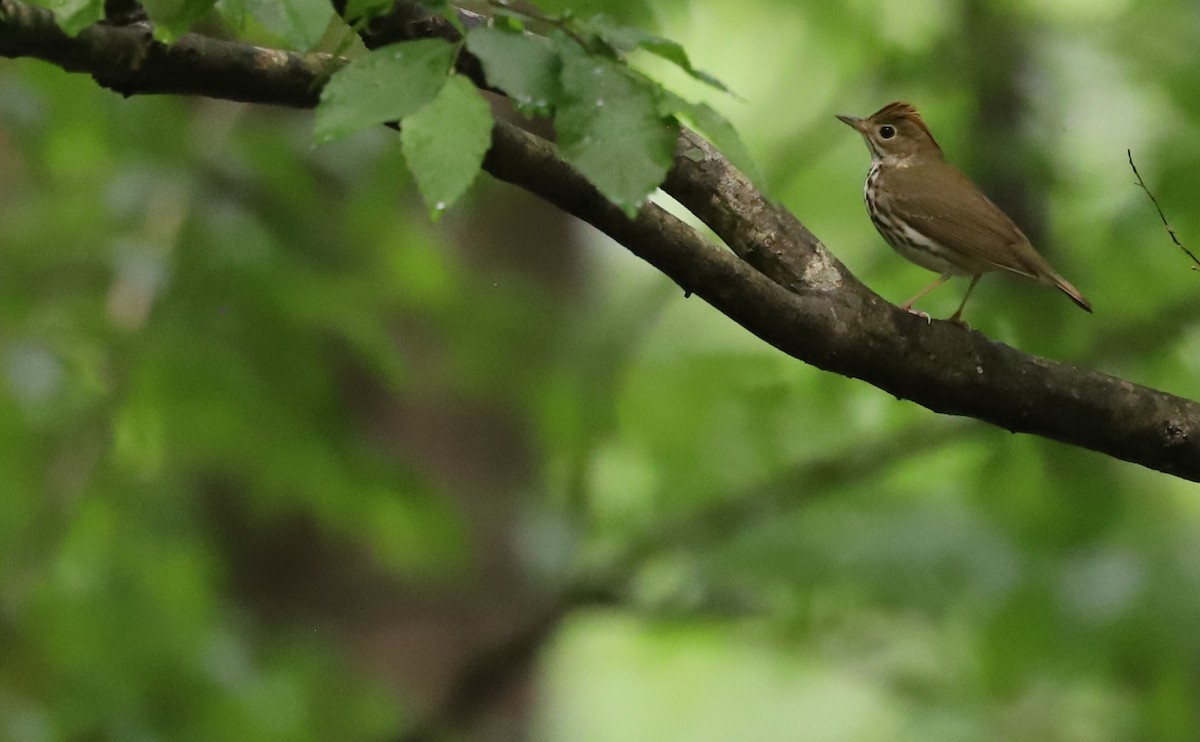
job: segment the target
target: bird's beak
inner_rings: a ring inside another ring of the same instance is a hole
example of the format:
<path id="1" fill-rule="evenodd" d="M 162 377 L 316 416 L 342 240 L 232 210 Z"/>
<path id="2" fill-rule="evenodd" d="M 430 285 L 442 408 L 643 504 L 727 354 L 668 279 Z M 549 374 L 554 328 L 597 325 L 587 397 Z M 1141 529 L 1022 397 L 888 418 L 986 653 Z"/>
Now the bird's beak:
<path id="1" fill-rule="evenodd" d="M 843 115 L 837 115 L 836 118 L 855 129 L 861 133 L 865 132 L 867 128 L 867 123 L 866 119 L 858 117 Z"/>

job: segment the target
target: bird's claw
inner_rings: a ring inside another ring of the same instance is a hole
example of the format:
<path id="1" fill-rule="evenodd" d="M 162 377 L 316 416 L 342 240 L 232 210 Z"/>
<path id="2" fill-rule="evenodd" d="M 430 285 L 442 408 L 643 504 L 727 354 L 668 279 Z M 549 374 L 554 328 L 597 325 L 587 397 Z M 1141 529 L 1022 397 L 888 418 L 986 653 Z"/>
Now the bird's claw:
<path id="1" fill-rule="evenodd" d="M 931 324 L 932 320 L 929 314 L 923 311 L 918 310 L 907 307 L 902 307 L 905 311 L 911 314 L 926 320 L 927 324 Z"/>

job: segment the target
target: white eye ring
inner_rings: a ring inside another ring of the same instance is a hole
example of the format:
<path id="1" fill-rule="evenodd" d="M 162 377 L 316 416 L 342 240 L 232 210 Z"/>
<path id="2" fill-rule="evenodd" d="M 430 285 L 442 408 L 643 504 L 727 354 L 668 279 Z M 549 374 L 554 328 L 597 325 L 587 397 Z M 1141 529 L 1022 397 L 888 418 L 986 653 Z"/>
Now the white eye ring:
<path id="1" fill-rule="evenodd" d="M 896 129 L 891 125 L 884 125 L 879 128 L 879 134 L 881 138 L 886 140 L 893 138 L 896 134 Z"/>

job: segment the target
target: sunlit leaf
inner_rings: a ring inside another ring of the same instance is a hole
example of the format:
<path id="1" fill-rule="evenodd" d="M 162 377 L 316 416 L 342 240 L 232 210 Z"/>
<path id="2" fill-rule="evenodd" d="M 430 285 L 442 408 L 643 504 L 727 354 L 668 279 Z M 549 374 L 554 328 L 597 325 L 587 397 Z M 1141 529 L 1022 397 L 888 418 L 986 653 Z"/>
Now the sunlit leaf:
<path id="1" fill-rule="evenodd" d="M 617 51 L 626 52 L 642 49 L 674 64 L 694 78 L 724 92 L 731 92 L 721 81 L 709 74 L 694 67 L 681 44 L 647 32 L 641 28 L 619 25 L 604 15 L 597 15 L 580 24 L 583 29 Z"/>
<path id="2" fill-rule="evenodd" d="M 683 117 L 710 140 L 759 190 L 766 192 L 765 177 L 753 159 L 737 131 L 727 119 L 706 103 L 692 103 L 664 89 L 660 95 L 660 112 L 666 115 L 678 115 Z"/>

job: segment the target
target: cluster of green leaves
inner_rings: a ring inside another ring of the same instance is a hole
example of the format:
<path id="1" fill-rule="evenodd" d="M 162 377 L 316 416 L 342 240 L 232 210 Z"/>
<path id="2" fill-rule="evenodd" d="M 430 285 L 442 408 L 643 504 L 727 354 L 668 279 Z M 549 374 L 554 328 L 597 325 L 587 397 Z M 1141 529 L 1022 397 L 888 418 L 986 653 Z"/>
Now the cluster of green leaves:
<path id="1" fill-rule="evenodd" d="M 552 117 L 561 153 L 608 198 L 631 215 L 664 179 L 672 163 L 681 119 L 703 132 L 754 180 L 762 180 L 733 125 L 708 104 L 688 101 L 628 65 L 627 57 L 641 50 L 676 65 L 693 78 L 727 93 L 727 88 L 714 77 L 696 68 L 680 44 L 634 27 L 621 25 L 602 14 L 576 19 L 570 12 L 551 17 L 531 9 L 519 12 L 497 2 L 487 24 L 466 28 L 448 1 L 426 3 L 461 29 L 462 39 L 457 44 L 438 39 L 413 40 L 376 49 L 358 57 L 334 74 L 324 89 L 316 117 L 316 138 L 321 144 L 389 121 L 401 123 L 401 144 L 411 173 L 434 219 L 464 194 L 479 172 L 490 143 L 493 120 L 490 108 L 471 82 L 455 72 L 454 62 L 463 49 L 480 59 L 490 87 L 504 92 L 525 115 Z M 148 0 L 143 4 L 161 40 L 172 41 L 213 10 L 241 29 L 249 16 L 295 49 L 310 50 L 326 37 L 333 24 L 340 24 L 327 0 Z M 104 0 L 37 0 L 55 11 L 64 29 L 73 34 L 102 18 Z M 392 0 L 358 0 L 347 5 L 346 16 L 357 28 L 392 6 Z M 545 36 L 529 31 L 533 24 L 551 29 Z M 352 31 L 343 25 L 342 38 Z"/>
<path id="2" fill-rule="evenodd" d="M 467 189 L 478 173 L 490 142 L 493 117 L 472 84 L 454 72 L 454 62 L 463 47 L 481 61 L 489 86 L 504 92 L 525 115 L 552 116 L 561 153 L 609 199 L 631 215 L 664 179 L 672 163 L 681 117 L 706 133 L 750 174 L 755 172 L 744 145 L 729 122 L 707 104 L 689 102 L 630 67 L 624 58 L 640 49 L 672 62 L 695 78 L 724 91 L 722 83 L 693 66 L 681 45 L 634 28 L 617 25 L 602 14 L 583 21 L 569 16 L 535 18 L 553 28 L 545 37 L 528 31 L 528 15 L 503 8 L 487 25 L 464 28 L 453 8 L 441 2 L 438 8 L 462 30 L 462 41 L 454 44 L 436 39 L 410 41 L 381 48 L 356 59 L 334 75 L 325 88 L 317 112 L 316 137 L 323 142 L 385 122 L 400 121 L 405 155 L 422 195 L 435 218 Z M 372 7 L 360 8 L 368 16 Z"/>

